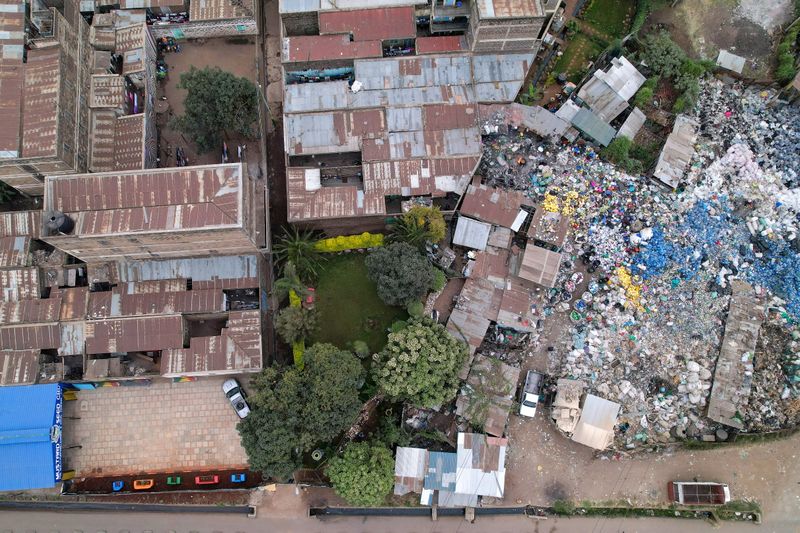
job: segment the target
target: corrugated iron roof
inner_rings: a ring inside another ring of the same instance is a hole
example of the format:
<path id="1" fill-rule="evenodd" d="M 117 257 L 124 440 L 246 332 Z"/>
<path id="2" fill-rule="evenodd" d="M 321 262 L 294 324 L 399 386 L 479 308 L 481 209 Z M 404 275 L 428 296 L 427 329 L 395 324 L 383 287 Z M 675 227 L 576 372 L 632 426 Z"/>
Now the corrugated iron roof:
<path id="1" fill-rule="evenodd" d="M 156 231 L 168 229 L 194 229 L 212 226 L 238 225 L 241 217 L 239 210 L 241 198 L 241 163 L 233 164 L 180 168 L 174 168 L 68 176 L 46 177 L 45 209 L 69 213 L 75 221 L 75 235 L 83 235 Z"/>
<path id="2" fill-rule="evenodd" d="M 528 231 L 528 237 L 560 247 L 564 243 L 569 227 L 569 218 L 557 212 L 549 212 L 538 206 L 537 208 Z"/>
<path id="3" fill-rule="evenodd" d="M 39 297 L 40 293 L 38 269 L 34 267 L 28 267 L 29 268 L 0 269 L 0 300 L 8 301 L 14 301 Z"/>
<path id="4" fill-rule="evenodd" d="M 413 38 L 416 36 L 416 20 L 414 8 L 410 6 L 389 8 L 323 12 L 319 14 L 319 24 L 320 34 L 333 34 L 342 33 L 351 34 L 354 41 L 364 41 Z"/>
<path id="5" fill-rule="evenodd" d="M 56 298 L 48 299 L 34 299 L 15 301 L 0 301 L 0 323 L 5 324 L 40 323 L 57 322 L 59 319 L 60 310 L 62 303 L 60 299 Z"/>
<path id="6" fill-rule="evenodd" d="M 544 17 L 544 11 L 541 0 L 472 0 L 478 3 L 479 12 L 480 18 L 502 18 L 525 17 Z"/>
<path id="7" fill-rule="evenodd" d="M 114 143 L 114 164 L 116 170 L 136 170 L 144 167 L 144 125 L 145 117 L 144 113 L 138 113 L 140 114 L 117 117 L 115 124 Z"/>
<path id="8" fill-rule="evenodd" d="M 636 106 L 627 117 L 617 133 L 617 137 L 626 137 L 633 140 L 638 132 L 644 124 L 646 120 L 646 117 L 642 111 Z"/>
<path id="9" fill-rule="evenodd" d="M 60 82 L 61 51 L 58 46 L 29 50 L 25 67 L 25 88 L 23 102 L 22 131 L 22 157 L 55 156 L 57 149 L 58 101 Z"/>
<path id="10" fill-rule="evenodd" d="M 461 209 L 461 213 L 487 222 L 508 228 L 512 227 L 523 205 L 530 205 L 531 202 L 522 191 L 492 188 L 482 185 L 470 185 L 464 198 Z"/>
<path id="11" fill-rule="evenodd" d="M 598 450 L 603 450 L 613 442 L 614 434 L 614 428 L 621 405 L 617 403 L 589 394 L 585 400 L 579 420 L 572 436 L 572 440 Z"/>
<path id="12" fill-rule="evenodd" d="M 456 492 L 462 494 L 471 494 L 502 498 L 504 493 L 505 471 L 505 456 L 508 443 L 507 439 L 491 437 L 482 434 L 458 433 L 457 456 Z"/>
<path id="13" fill-rule="evenodd" d="M 453 244 L 479 250 L 485 250 L 491 229 L 491 224 L 479 221 L 463 216 L 459 216 L 453 238 Z"/>
<path id="14" fill-rule="evenodd" d="M 683 176 L 695 152 L 694 145 L 696 137 L 697 122 L 685 115 L 679 115 L 676 119 L 673 129 L 669 136 L 659 157 L 654 173 L 654 177 L 672 188 L 676 187 Z"/>
<path id="15" fill-rule="evenodd" d="M 314 35 L 310 36 L 304 35 L 284 38 L 282 46 L 282 62 L 309 62 L 378 57 L 382 57 L 383 53 L 381 40 L 361 41 L 351 41 L 348 35 L 344 34 L 334 35 Z"/>
<path id="16" fill-rule="evenodd" d="M 50 299 L 58 298 L 61 303 L 59 317 L 60 321 L 82 320 L 85 318 L 87 310 L 89 289 L 86 287 L 74 287 L 60 288 L 56 287 L 51 290 Z"/>
<path id="17" fill-rule="evenodd" d="M 0 353 L 0 386 L 33 384 L 37 381 L 38 374 L 39 350 L 2 350 Z"/>
<path id="18" fill-rule="evenodd" d="M 428 459 L 428 451 L 422 448 L 404 447 L 398 446 L 396 452 L 394 481 L 395 479 L 394 492 L 395 495 L 404 495 L 410 492 L 420 493 L 422 491 Z"/>
<path id="19" fill-rule="evenodd" d="M 112 74 L 105 74 L 101 75 L 93 75 L 91 79 L 89 105 L 90 107 L 121 108 L 125 100 L 125 82 L 123 77 Z"/>
<path id="20" fill-rule="evenodd" d="M 220 256 L 163 260 L 147 260 L 120 262 L 116 268 L 120 282 L 139 282 L 161 280 L 169 280 L 178 278 L 192 279 L 194 288 L 199 283 L 208 282 L 243 279 L 253 287 L 258 287 L 258 270 L 257 257 L 253 255 L 238 255 L 236 256 Z M 221 285 L 220 288 L 228 288 Z"/>
<path id="21" fill-rule="evenodd" d="M 30 244 L 30 238 L 26 236 L 13 236 L 11 237 L 0 237 L 0 267 L 24 267 L 28 262 L 28 256 Z"/>
<path id="22" fill-rule="evenodd" d="M 85 326 L 85 342 L 87 354 L 98 354 L 120 352 L 155 351 L 173 348 L 181 348 L 183 344 L 183 318 L 179 315 L 174 316 L 127 318 L 87 322 Z"/>
<path id="23" fill-rule="evenodd" d="M 112 109 L 91 109 L 90 114 L 89 161 L 89 170 L 93 172 L 104 172 L 114 170 L 115 153 L 114 148 L 117 117 L 116 111 Z"/>
<path id="24" fill-rule="evenodd" d="M 137 24 L 122 28 L 117 28 L 115 32 L 115 53 L 121 53 L 136 49 L 141 48 L 145 45 L 147 38 L 146 36 L 147 28 L 146 24 Z"/>
<path id="25" fill-rule="evenodd" d="M 561 254 L 552 251 L 545 248 L 533 245 L 529 243 L 525 250 L 519 270 L 519 277 L 533 282 L 548 288 L 554 288 L 562 258 Z"/>
<path id="26" fill-rule="evenodd" d="M 226 308 L 225 296 L 221 290 L 197 290 L 174 292 L 140 293 L 130 294 L 116 289 L 111 291 L 90 293 L 87 318 L 92 319 L 100 319 L 116 317 L 173 314 L 183 313 L 224 312 Z"/>
<path id="27" fill-rule="evenodd" d="M 628 101 L 647 80 L 625 57 L 613 58 L 608 71 L 596 70 L 590 80 L 579 89 L 577 96 L 584 101 L 601 120 L 607 123 L 611 122 L 624 110 L 628 107 Z"/>
<path id="28" fill-rule="evenodd" d="M 18 157 L 20 148 L 19 124 L 21 120 L 23 83 L 24 78 L 23 63 L 25 3 L 15 0 L 0 0 L 0 124 L 4 125 L 0 130 L 0 159 Z"/>
<path id="29" fill-rule="evenodd" d="M 58 349 L 61 343 L 61 332 L 58 324 L 37 324 L 33 325 L 17 325 L 4 327 L 0 327 L 0 345 L 3 349 L 18 350 L 29 350 Z"/>
<path id="30" fill-rule="evenodd" d="M 190 347 L 167 350 L 162 353 L 161 369 L 162 375 L 169 377 L 238 372 L 260 370 L 262 365 L 261 342 L 261 324 L 259 311 L 241 311 L 230 313 L 227 325 L 219 336 L 211 337 L 198 337 L 190 339 Z"/>
<path id="31" fill-rule="evenodd" d="M 417 54 L 431 54 L 449 52 L 461 52 L 464 48 L 463 37 L 457 36 L 443 36 L 417 37 L 415 43 Z"/>
<path id="32" fill-rule="evenodd" d="M 236 6 L 232 0 L 194 0 L 190 2 L 189 11 L 189 17 L 190 21 L 235 19 L 244 18 L 252 18 L 254 14 L 254 7 L 253 0 L 243 0 Z"/>
<path id="33" fill-rule="evenodd" d="M 612 127 L 601 119 L 589 109 L 585 108 L 581 108 L 572 119 L 572 125 L 584 134 L 602 146 L 606 146 L 614 139 L 616 132 Z"/>
<path id="34" fill-rule="evenodd" d="M 41 215 L 41 211 L 20 211 L 16 212 L 6 212 L 0 213 L 0 237 L 17 236 L 29 236 L 36 238 L 40 235 Z"/>

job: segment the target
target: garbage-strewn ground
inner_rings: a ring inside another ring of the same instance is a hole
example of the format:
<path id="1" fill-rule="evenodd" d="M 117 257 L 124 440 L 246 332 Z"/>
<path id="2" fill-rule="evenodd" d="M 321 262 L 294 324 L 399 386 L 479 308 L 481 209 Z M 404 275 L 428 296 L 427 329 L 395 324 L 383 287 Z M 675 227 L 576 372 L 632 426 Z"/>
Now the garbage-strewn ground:
<path id="1" fill-rule="evenodd" d="M 729 312 L 733 279 L 749 281 L 767 304 L 763 328 L 770 340 L 740 351 L 756 369 L 742 378 L 752 392 L 736 414 L 746 431 L 770 431 L 798 423 L 799 335 L 796 322 L 800 317 L 800 240 L 798 236 L 800 146 L 798 139 L 800 112 L 796 107 L 770 106 L 775 94 L 710 81 L 704 85 L 695 119 L 699 122 L 699 135 L 689 174 L 675 193 L 644 177 L 632 177 L 601 161 L 595 151 L 579 146 L 553 148 L 532 137 L 515 134 L 487 141 L 482 170 L 491 184 L 525 190 L 547 210 L 571 217 L 571 233 L 562 250 L 564 256 L 558 281 L 538 306 L 546 325 L 527 351 L 550 357 L 546 365 L 551 375 L 582 380 L 588 392 L 622 404 L 614 442 L 618 450 L 639 450 L 685 438 L 711 438 L 724 426 L 706 417 L 713 378 Z"/>

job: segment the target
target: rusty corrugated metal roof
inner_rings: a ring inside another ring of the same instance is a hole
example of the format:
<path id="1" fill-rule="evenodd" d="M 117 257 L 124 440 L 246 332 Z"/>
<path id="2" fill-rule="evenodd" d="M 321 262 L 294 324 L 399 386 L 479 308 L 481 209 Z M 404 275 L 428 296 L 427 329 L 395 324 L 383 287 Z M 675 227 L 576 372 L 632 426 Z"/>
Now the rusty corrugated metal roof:
<path id="1" fill-rule="evenodd" d="M 52 156 L 57 153 L 58 102 L 60 82 L 61 51 L 59 46 L 29 50 L 25 67 L 25 86 L 23 104 L 22 129 L 22 157 L 37 157 Z"/>
<path id="2" fill-rule="evenodd" d="M 183 346 L 183 318 L 179 315 L 174 316 L 127 318 L 85 322 L 85 342 L 87 354 L 97 354 L 117 352 L 156 351 L 172 348 L 179 348 Z"/>
<path id="3" fill-rule="evenodd" d="M 13 301 L 40 297 L 40 293 L 38 269 L 34 267 L 25 268 L 5 269 L 0 270 L 0 300 Z"/>
<path id="4" fill-rule="evenodd" d="M 0 327 L 0 345 L 3 349 L 18 350 L 27 350 L 34 349 L 38 350 L 59 348 L 61 341 L 61 332 L 58 324 L 36 324 L 34 325 L 20 325 Z"/>
<path id="5" fill-rule="evenodd" d="M 351 41 L 348 35 L 336 35 L 309 36 L 303 35 L 284 38 L 282 48 L 282 62 L 302 62 L 327 61 L 345 59 L 380 58 L 383 54 L 382 44 L 380 40 L 364 41 Z"/>
<path id="6" fill-rule="evenodd" d="M 239 224 L 241 164 L 159 169 L 67 176 L 47 177 L 45 203 L 47 209 L 70 213 L 75 221 L 75 235 L 85 235 L 187 229 Z"/>
<path id="7" fill-rule="evenodd" d="M 28 262 L 28 256 L 31 239 L 26 236 L 14 236 L 10 237 L 0 237 L 0 267 L 24 267 Z"/>
<path id="8" fill-rule="evenodd" d="M 36 382 L 38 375 L 39 350 L 4 350 L 0 352 L 0 386 L 32 384 Z"/>
<path id="9" fill-rule="evenodd" d="M 319 14 L 319 22 L 320 34 L 328 34 L 347 33 L 352 35 L 354 41 L 363 41 L 414 38 L 416 34 L 416 20 L 414 8 L 410 6 L 389 8 L 323 12 Z"/>
<path id="10" fill-rule="evenodd" d="M 460 52 L 464 47 L 462 36 L 454 36 L 443 36 L 417 37 L 415 43 L 417 54 L 430 54 L 448 52 Z"/>
<path id="11" fill-rule="evenodd" d="M 225 297 L 221 290 L 193 290 L 189 291 L 128 294 L 120 290 L 114 290 L 105 292 L 94 292 L 89 295 L 88 319 L 99 319 L 115 317 L 171 314 L 186 313 L 223 312 L 226 308 Z"/>
<path id="12" fill-rule="evenodd" d="M 217 20 L 247 18 L 253 17 L 254 11 L 253 0 L 243 0 L 240 2 L 241 6 L 234 5 L 233 0 L 194 0 L 190 2 L 189 11 L 189 17 L 190 21 L 210 20 Z"/>
<path id="13" fill-rule="evenodd" d="M 209 337 L 198 337 L 190 339 L 190 348 L 166 350 L 162 355 L 161 366 L 162 375 L 169 377 L 174 376 L 197 375 L 220 373 L 231 373 L 243 371 L 255 371 L 261 368 L 262 364 L 260 325 L 260 311 L 242 311 L 230 313 L 227 325 L 219 336 Z"/>
<path id="14" fill-rule="evenodd" d="M 59 314 L 62 303 L 60 299 L 56 298 L 48 299 L 34 299 L 15 301 L 0 301 L 0 324 L 42 323 L 57 322 L 59 319 Z"/>
<path id="15" fill-rule="evenodd" d="M 143 47 L 146 41 L 146 36 L 147 28 L 146 24 L 142 23 L 122 28 L 117 28 L 115 32 L 115 53 L 121 53 Z"/>
<path id="16" fill-rule="evenodd" d="M 41 211 L 19 211 L 17 212 L 6 212 L 0 213 L 0 236 L 4 237 L 13 236 L 29 236 L 36 238 L 40 235 L 41 215 Z"/>
<path id="17" fill-rule="evenodd" d="M 508 190 L 488 187 L 484 185 L 470 185 L 464 198 L 461 211 L 465 215 L 471 216 L 481 220 L 505 227 L 511 228 L 514 223 L 522 205 L 530 205 L 530 200 L 520 191 Z"/>
<path id="18" fill-rule="evenodd" d="M 181 292 L 187 290 L 187 279 L 183 278 L 178 278 L 174 279 L 165 279 L 145 281 L 135 282 L 128 282 L 120 284 L 119 289 L 123 294 L 143 294 L 169 292 Z"/>
<path id="19" fill-rule="evenodd" d="M 83 320 L 86 315 L 89 290 L 88 287 L 75 287 L 61 288 L 55 287 L 51 290 L 50 299 L 58 298 L 61 302 L 59 317 L 60 321 Z"/>
<path id="20" fill-rule="evenodd" d="M 524 252 L 523 258 L 519 270 L 519 277 L 533 282 L 548 288 L 554 287 L 557 277 L 562 256 L 558 253 L 552 251 L 529 243 Z"/>
<path id="21" fill-rule="evenodd" d="M 115 170 L 136 170 L 144 167 L 144 123 L 145 117 L 143 113 L 118 117 L 115 124 L 114 145 L 114 162 Z"/>
<path id="22" fill-rule="evenodd" d="M 93 75 L 91 79 L 89 105 L 90 107 L 119 108 L 124 104 L 125 98 L 125 82 L 123 77 L 112 74 L 104 74 L 102 75 Z"/>
<path id="23" fill-rule="evenodd" d="M 115 155 L 114 151 L 115 133 L 115 128 L 117 119 L 116 112 L 111 109 L 91 109 L 90 114 L 89 162 L 89 170 L 93 172 L 104 172 L 114 170 L 114 161 Z"/>
<path id="24" fill-rule="evenodd" d="M 0 130 L 0 159 L 17 157 L 20 149 L 19 127 L 21 119 L 23 83 L 24 78 L 23 67 L 23 60 L 25 3 L 15 0 L 0 0 L 0 53 L 0 122 L 3 126 Z"/>

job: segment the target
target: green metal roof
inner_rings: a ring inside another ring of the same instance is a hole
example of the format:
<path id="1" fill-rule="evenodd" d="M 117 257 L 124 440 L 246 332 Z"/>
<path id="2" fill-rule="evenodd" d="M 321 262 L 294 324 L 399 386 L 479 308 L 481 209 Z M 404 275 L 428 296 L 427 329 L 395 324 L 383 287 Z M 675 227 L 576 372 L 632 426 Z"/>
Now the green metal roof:
<path id="1" fill-rule="evenodd" d="M 584 134 L 603 146 L 607 146 L 612 141 L 617 132 L 609 125 L 601 120 L 597 115 L 587 108 L 581 108 L 578 112 L 572 119 L 572 125 Z"/>

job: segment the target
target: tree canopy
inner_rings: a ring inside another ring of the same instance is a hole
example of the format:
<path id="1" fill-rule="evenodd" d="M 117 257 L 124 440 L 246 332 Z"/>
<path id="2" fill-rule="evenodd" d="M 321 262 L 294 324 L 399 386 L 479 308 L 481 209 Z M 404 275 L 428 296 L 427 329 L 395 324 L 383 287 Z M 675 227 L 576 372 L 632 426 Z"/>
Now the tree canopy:
<path id="1" fill-rule="evenodd" d="M 391 451 L 381 444 L 373 444 L 366 442 L 350 443 L 346 448 L 342 456 L 331 459 L 327 472 L 336 492 L 352 505 L 361 506 L 377 506 L 382 505 L 392 490 L 394 483 L 394 462 Z"/>
<path id="2" fill-rule="evenodd" d="M 458 375 L 468 355 L 467 345 L 453 338 L 443 326 L 426 319 L 418 319 L 410 322 L 406 328 L 389 334 L 387 346 L 380 352 L 374 356 L 373 375 L 376 383 L 388 396 L 406 400 L 420 407 L 432 407 L 446 403 L 455 396 L 459 383 Z"/>
<path id="3" fill-rule="evenodd" d="M 362 404 L 357 394 L 363 375 L 361 363 L 352 353 L 341 350 L 330 344 L 316 344 L 304 351 L 304 369 L 288 368 L 282 371 L 274 367 L 266 368 L 253 379 L 250 398 L 251 414 L 239 423 L 238 429 L 251 467 L 271 477 L 286 479 L 301 463 L 302 454 L 311 450 L 317 444 L 329 441 L 350 425 L 357 416 Z"/>
<path id="4" fill-rule="evenodd" d="M 438 207 L 415 206 L 401 216 L 392 228 L 392 238 L 396 241 L 402 241 L 421 248 L 428 242 L 437 243 L 445 237 L 446 225 L 442 214 Z"/>
<path id="5" fill-rule="evenodd" d="M 375 250 L 368 255 L 365 261 L 369 278 L 377 285 L 377 294 L 386 305 L 405 306 L 413 300 L 422 296 L 434 285 L 434 269 L 415 247 L 404 242 L 398 242 Z"/>
<path id="6" fill-rule="evenodd" d="M 291 344 L 301 339 L 305 339 L 311 337 L 318 328 L 318 314 L 316 310 L 302 307 L 286 307 L 278 313 L 275 323 L 275 328 L 286 343 Z"/>
<path id="7" fill-rule="evenodd" d="M 222 148 L 223 134 L 239 134 L 246 137 L 253 137 L 255 131 L 254 127 L 258 116 L 256 87 L 249 79 L 235 76 L 216 67 L 207 67 L 200 70 L 192 66 L 189 71 L 182 74 L 177 87 L 188 90 L 184 103 L 184 115 L 174 118 L 173 126 L 192 138 L 201 153 Z"/>

